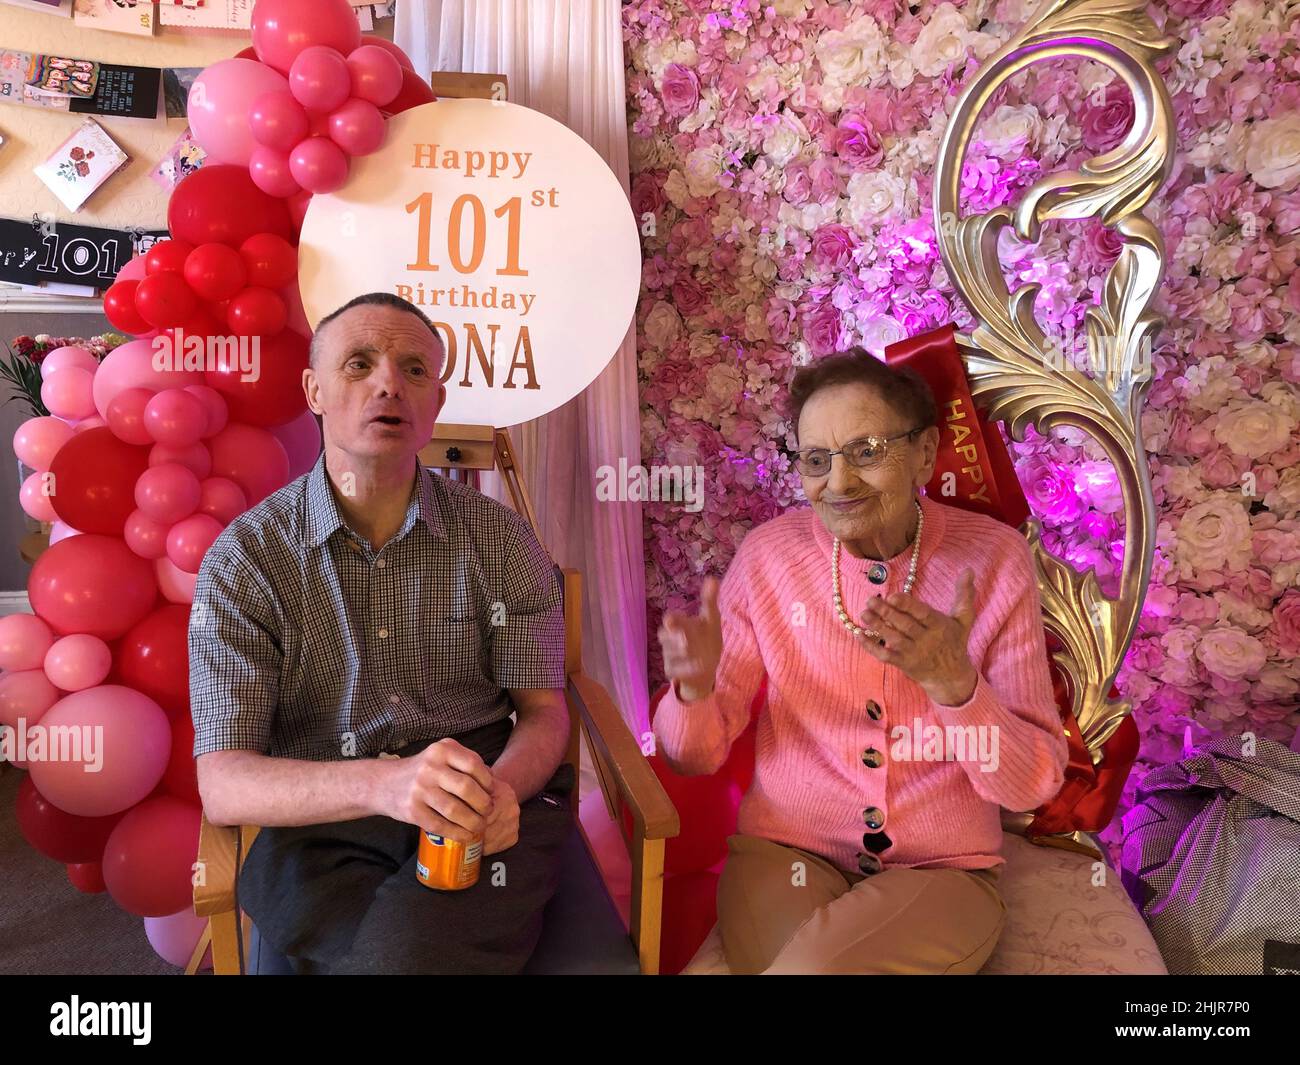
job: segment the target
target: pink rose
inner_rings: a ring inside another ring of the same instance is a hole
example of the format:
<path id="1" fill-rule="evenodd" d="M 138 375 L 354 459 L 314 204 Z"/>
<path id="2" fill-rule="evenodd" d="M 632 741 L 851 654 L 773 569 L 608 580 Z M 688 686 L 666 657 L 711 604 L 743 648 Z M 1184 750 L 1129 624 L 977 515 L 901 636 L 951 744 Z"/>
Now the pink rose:
<path id="1" fill-rule="evenodd" d="M 1278 602 L 1273 611 L 1274 631 L 1280 652 L 1293 657 L 1300 654 L 1300 593 L 1289 589 Z"/>
<path id="2" fill-rule="evenodd" d="M 1076 490 L 1074 477 L 1064 468 L 1036 456 L 1019 466 L 1017 471 L 1029 502 L 1035 511 L 1054 523 L 1068 522 L 1077 519 L 1082 511 L 1082 505 Z"/>
<path id="3" fill-rule="evenodd" d="M 842 225 L 834 223 L 821 226 L 812 236 L 812 255 L 815 263 L 820 269 L 840 271 L 849 265 L 857 241 L 852 231 Z"/>
<path id="4" fill-rule="evenodd" d="M 634 212 L 639 220 L 646 214 L 658 214 L 665 202 L 661 182 L 661 173 L 645 171 L 636 175 L 631 184 L 631 201 Z"/>
<path id="5" fill-rule="evenodd" d="M 789 341 L 795 316 L 795 307 L 789 300 L 774 298 L 769 301 L 766 316 L 766 321 L 772 341 L 777 344 L 784 344 Z"/>
<path id="6" fill-rule="evenodd" d="M 698 77 L 693 70 L 680 64 L 672 63 L 665 70 L 662 81 L 661 93 L 665 110 L 669 115 L 680 117 L 690 114 L 696 109 L 700 98 L 700 89 Z"/>
<path id="7" fill-rule="evenodd" d="M 801 205 L 807 201 L 812 189 L 812 185 L 807 166 L 803 164 L 793 164 L 785 169 L 783 195 L 788 202 L 796 206 Z"/>
<path id="8" fill-rule="evenodd" d="M 844 327 L 842 313 L 831 303 L 827 300 L 803 315 L 802 328 L 803 337 L 814 355 L 825 355 L 840 352 L 847 344 L 847 332 Z"/>
<path id="9" fill-rule="evenodd" d="M 1083 144 L 1091 151 L 1105 151 L 1117 145 L 1131 126 L 1134 115 L 1134 106 L 1132 98 L 1126 87 L 1119 84 L 1111 84 L 1103 87 L 1101 91 L 1103 99 L 1100 105 L 1093 103 L 1090 97 L 1080 117 Z"/>
<path id="10" fill-rule="evenodd" d="M 701 313 L 709 303 L 708 294 L 704 287 L 692 277 L 682 277 L 672 287 L 673 301 L 680 313 L 684 316 L 691 316 Z"/>
<path id="11" fill-rule="evenodd" d="M 835 134 L 834 147 L 836 154 L 847 162 L 853 169 L 874 168 L 879 166 L 883 158 L 883 148 L 880 139 L 860 112 L 856 112 L 842 117 Z"/>

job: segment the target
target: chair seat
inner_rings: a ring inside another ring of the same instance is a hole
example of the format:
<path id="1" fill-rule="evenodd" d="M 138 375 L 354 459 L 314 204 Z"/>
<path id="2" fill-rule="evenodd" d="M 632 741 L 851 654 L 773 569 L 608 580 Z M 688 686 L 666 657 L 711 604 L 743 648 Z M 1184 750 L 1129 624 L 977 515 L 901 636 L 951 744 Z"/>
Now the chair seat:
<path id="1" fill-rule="evenodd" d="M 560 886 L 544 911 L 543 930 L 538 946 L 524 970 L 525 974 L 570 975 L 637 975 L 640 970 L 638 954 L 576 824 L 562 853 Z M 254 925 L 247 963 L 248 973 L 260 975 L 288 975 L 294 973 L 289 959 L 262 940 Z"/>
<path id="2" fill-rule="evenodd" d="M 1093 887 L 1093 858 L 1075 852 L 1035 845 L 1018 834 L 1004 832 L 1003 856 L 1006 860 L 999 883 L 1008 910 L 1007 921 L 997 947 L 980 974 L 1080 975 L 1085 974 L 1117 974 L 1162 975 L 1168 973 L 1153 937 L 1124 889 L 1118 872 L 1107 866 L 1105 884 Z M 728 969 L 716 926 L 685 968 L 683 975 L 727 975 Z"/>

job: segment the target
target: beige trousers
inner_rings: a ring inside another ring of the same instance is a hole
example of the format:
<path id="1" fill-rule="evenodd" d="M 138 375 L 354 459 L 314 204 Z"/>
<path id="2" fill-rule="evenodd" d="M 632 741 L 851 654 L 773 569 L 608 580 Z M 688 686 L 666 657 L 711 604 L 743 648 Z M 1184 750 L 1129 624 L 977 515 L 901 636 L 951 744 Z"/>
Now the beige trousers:
<path id="1" fill-rule="evenodd" d="M 736 974 L 964 974 L 977 973 L 994 949 L 1004 925 L 1006 908 L 997 886 L 1000 868 L 973 870 L 888 868 L 869 876 L 844 872 L 819 856 L 756 836 L 734 834 L 728 838 L 729 853 L 718 886 L 718 924 L 729 968 Z"/>

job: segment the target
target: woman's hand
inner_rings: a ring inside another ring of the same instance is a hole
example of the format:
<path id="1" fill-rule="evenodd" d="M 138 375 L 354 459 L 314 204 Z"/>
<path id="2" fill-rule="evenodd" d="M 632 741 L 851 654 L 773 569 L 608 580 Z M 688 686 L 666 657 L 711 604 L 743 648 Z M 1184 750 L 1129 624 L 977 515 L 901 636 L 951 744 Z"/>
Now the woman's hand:
<path id="1" fill-rule="evenodd" d="M 967 644 L 974 617 L 974 584 L 972 571 L 967 569 L 959 580 L 951 614 L 941 613 L 909 595 L 900 593 L 870 599 L 860 618 L 861 627 L 880 633 L 880 639 L 858 638 L 867 651 L 882 662 L 898 667 L 921 686 L 934 702 L 943 705 L 960 705 L 972 696 L 979 676 L 968 655 Z"/>
<path id="2" fill-rule="evenodd" d="M 714 688 L 716 672 L 722 654 L 722 634 L 718 604 L 719 580 L 708 576 L 702 584 L 700 612 L 696 617 L 672 610 L 665 614 L 657 634 L 663 650 L 665 674 L 671 682 L 676 681 L 681 699 L 686 702 L 693 702 L 710 694 Z"/>

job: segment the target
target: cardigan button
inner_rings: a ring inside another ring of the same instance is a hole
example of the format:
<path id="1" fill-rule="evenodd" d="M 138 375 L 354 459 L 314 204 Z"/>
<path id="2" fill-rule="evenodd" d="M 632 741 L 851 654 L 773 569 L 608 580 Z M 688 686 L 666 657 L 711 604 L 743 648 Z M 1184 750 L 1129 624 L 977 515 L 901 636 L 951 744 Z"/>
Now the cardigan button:
<path id="1" fill-rule="evenodd" d="M 863 820 L 867 827 L 873 831 L 879 830 L 883 827 L 885 820 L 884 812 L 875 806 L 863 809 Z"/>
<path id="2" fill-rule="evenodd" d="M 882 585 L 888 580 L 888 569 L 883 563 L 875 562 L 867 569 L 867 577 L 870 582 L 877 585 Z"/>
<path id="3" fill-rule="evenodd" d="M 869 748 L 862 753 L 862 762 L 869 768 L 878 768 L 884 763 L 884 756 L 882 752 L 874 748 Z"/>
<path id="4" fill-rule="evenodd" d="M 861 872 L 866 875 L 872 875 L 881 871 L 883 867 L 883 863 L 876 855 L 867 853 L 859 853 L 857 856 L 858 867 Z"/>
<path id="5" fill-rule="evenodd" d="M 866 711 L 868 715 L 873 721 L 878 720 L 883 716 L 883 711 L 879 703 L 874 700 L 868 700 L 865 706 Z"/>
<path id="6" fill-rule="evenodd" d="M 863 846 L 870 853 L 877 855 L 888 849 L 892 846 L 892 839 L 883 831 L 873 833 L 864 833 L 863 838 Z"/>

